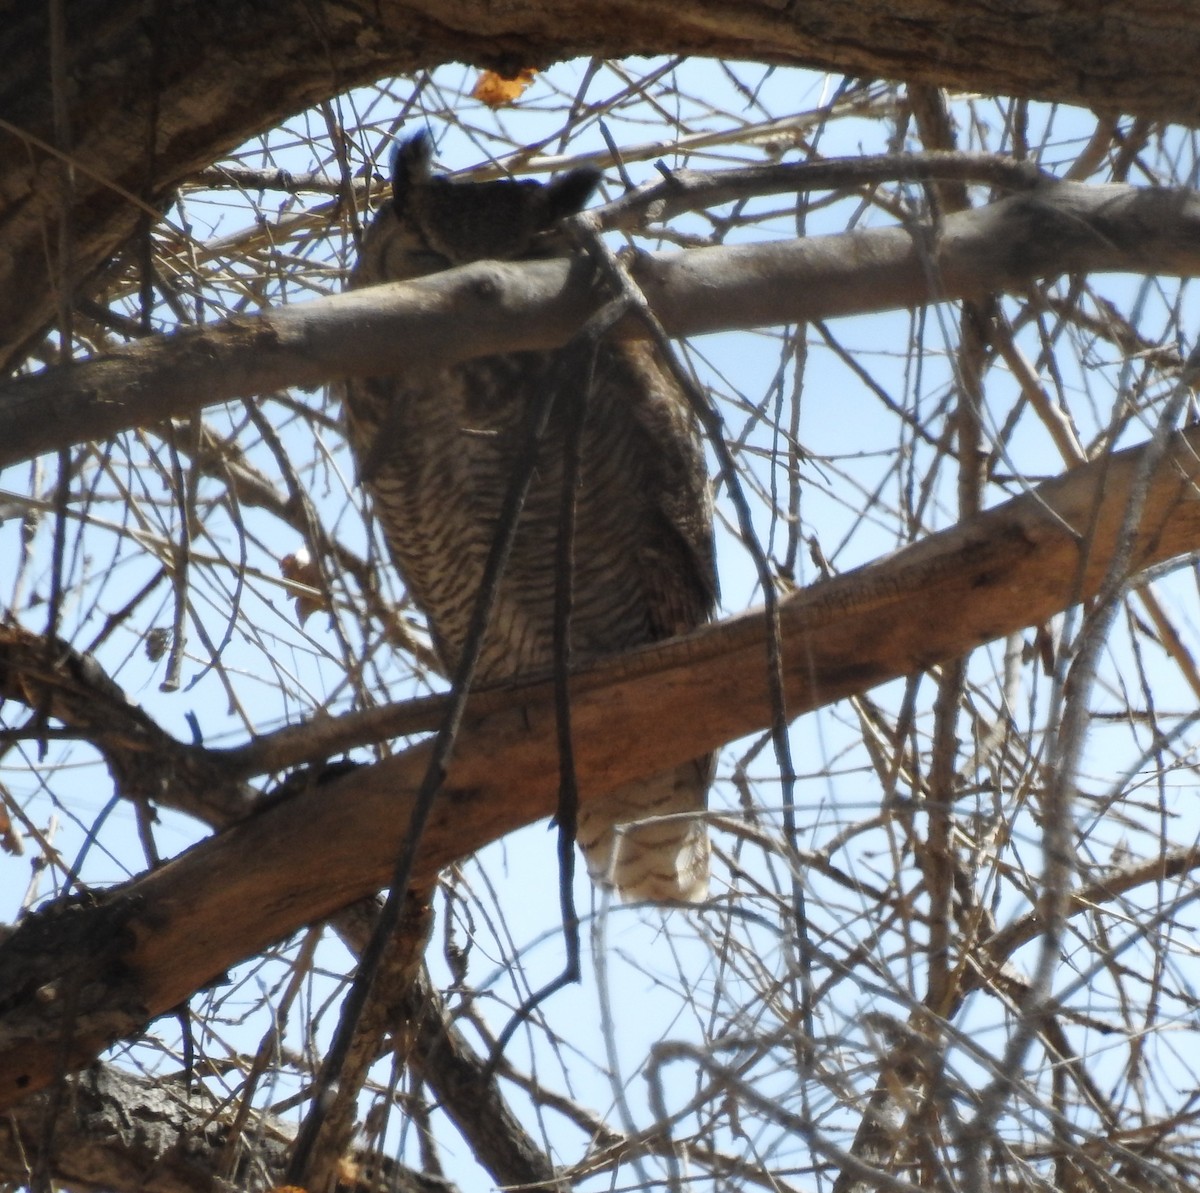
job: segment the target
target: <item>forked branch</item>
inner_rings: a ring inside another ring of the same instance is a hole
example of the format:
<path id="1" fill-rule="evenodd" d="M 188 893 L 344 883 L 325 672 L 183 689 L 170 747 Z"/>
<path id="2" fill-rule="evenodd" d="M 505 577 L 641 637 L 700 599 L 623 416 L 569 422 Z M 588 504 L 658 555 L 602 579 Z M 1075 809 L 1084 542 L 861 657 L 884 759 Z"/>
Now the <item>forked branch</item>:
<path id="1" fill-rule="evenodd" d="M 419 746 L 266 809 L 93 903 L 31 916 L 0 950 L 0 1107 L 51 1081 L 65 1057 L 70 1066 L 83 1065 L 112 1041 L 135 1032 L 244 957 L 378 889 L 388 881 L 429 749 Z M 1097 591 L 1113 552 L 1142 448 L 1100 459 L 887 559 L 799 593 L 781 606 L 785 693 L 790 717 L 960 654 L 968 648 L 1042 621 Z M 769 724 L 773 709 L 762 663 L 766 625 L 762 613 L 749 613 L 676 640 L 606 661 L 575 678 L 572 693 L 580 803 L 619 784 L 673 766 Z M 430 879 L 447 865 L 555 809 L 558 775 L 552 685 L 542 682 L 512 688 L 504 705 L 466 718 L 444 791 L 430 817 L 414 879 Z M 1176 436 L 1151 481 L 1132 553 L 1132 572 L 1200 548 L 1200 428 Z"/>

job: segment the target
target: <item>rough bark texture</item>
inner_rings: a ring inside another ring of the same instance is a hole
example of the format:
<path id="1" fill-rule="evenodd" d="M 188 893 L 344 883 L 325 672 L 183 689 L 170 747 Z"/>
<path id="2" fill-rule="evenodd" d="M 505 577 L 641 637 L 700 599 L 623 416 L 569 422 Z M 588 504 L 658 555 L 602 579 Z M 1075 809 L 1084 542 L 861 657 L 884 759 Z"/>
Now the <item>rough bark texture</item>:
<path id="1" fill-rule="evenodd" d="M 90 905 L 57 905 L 26 920 L 0 950 L 0 1108 L 13 1104 L 177 1004 L 228 967 L 294 930 L 372 893 L 388 880 L 429 753 L 421 746 L 270 807 Z M 1103 458 L 876 564 L 797 594 L 781 608 L 787 712 L 791 716 L 945 660 L 1047 617 L 1098 592 L 1116 545 L 1145 449 Z M 581 803 L 618 784 L 681 762 L 769 724 L 773 712 L 763 663 L 767 622 L 761 613 L 736 618 L 679 640 L 613 659 L 578 677 L 572 697 Z M 545 684 L 510 691 L 506 708 L 468 721 L 424 837 L 417 882 L 518 827 L 553 812 L 558 788 L 553 699 Z M 1200 547 L 1200 429 L 1178 435 L 1151 480 L 1130 562 L 1134 570 Z"/>
<path id="2" fill-rule="evenodd" d="M 66 67 L 69 129 L 54 131 L 49 63 L 48 5 L 0 0 L 0 286 L 0 368 L 16 363 L 53 320 L 61 279 L 57 263 L 61 214 L 70 210 L 72 267 L 66 286 L 81 289 L 136 231 L 142 212 L 136 200 L 160 206 L 177 184 L 250 136 L 313 102 L 369 80 L 458 59 L 509 69 L 581 55 L 686 53 L 809 65 L 847 74 L 887 77 L 1046 99 L 1192 124 L 1200 120 L 1200 95 L 1193 81 L 1200 52 L 1200 15 L 1185 6 L 1135 2 L 1028 0 L 1001 5 L 975 0 L 830 0 L 822 4 L 654 0 L 552 0 L 530 5 L 494 5 L 478 0 L 376 5 L 358 0 L 288 0 L 253 6 L 238 0 L 81 0 L 67 6 Z M 75 163 L 69 180 L 52 147 Z"/>
<path id="3" fill-rule="evenodd" d="M 0 468 L 49 450 L 193 412 L 204 405 L 346 375 L 366 376 L 400 371 L 416 357 L 428 365 L 506 350 L 550 348 L 564 343 L 599 303 L 584 264 L 563 262 L 483 263 L 424 279 L 348 293 L 141 341 L 114 353 L 0 385 Z M 1031 192 L 946 218 L 937 237 L 899 228 L 882 228 L 801 240 L 647 255 L 638 262 L 637 278 L 666 329 L 675 335 L 813 320 L 1019 290 L 1035 279 L 1073 271 L 1139 271 L 1186 276 L 1200 274 L 1200 198 L 1190 191 L 1048 182 Z M 630 332 L 645 331 L 631 319 Z"/>
<path id="4" fill-rule="evenodd" d="M 232 1188 L 266 1188 L 281 1184 L 290 1144 L 290 1129 L 284 1124 L 268 1120 L 242 1138 L 231 1156 L 227 1154 L 227 1113 L 215 1112 L 209 1098 L 192 1096 L 181 1075 L 179 1081 L 145 1079 L 109 1066 L 95 1066 L 72 1081 L 68 1097 L 59 1105 L 51 1092 L 29 1098 L 0 1121 L 0 1179 L 18 1186 L 30 1182 L 28 1166 L 46 1140 L 46 1118 L 53 1116 L 54 1127 L 50 1135 L 54 1187 L 75 1190 L 138 1190 L 142 1193 L 203 1193 Z M 385 1187 L 401 1193 L 456 1193 L 451 1183 L 390 1163 L 382 1175 Z M 344 1193 L 377 1187 L 372 1181 L 374 1171 L 357 1171 L 351 1153 L 342 1169 Z"/>

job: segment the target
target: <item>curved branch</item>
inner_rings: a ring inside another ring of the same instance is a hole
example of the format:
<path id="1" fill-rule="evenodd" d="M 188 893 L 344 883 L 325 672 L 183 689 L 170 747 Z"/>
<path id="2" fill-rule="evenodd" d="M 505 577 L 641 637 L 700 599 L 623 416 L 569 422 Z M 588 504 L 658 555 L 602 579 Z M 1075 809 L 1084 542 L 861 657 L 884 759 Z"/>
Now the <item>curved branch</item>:
<path id="1" fill-rule="evenodd" d="M 598 305 L 586 262 L 565 260 L 522 264 L 483 262 L 416 281 L 373 287 L 141 341 L 111 354 L 0 385 L 0 467 L 77 442 L 191 413 L 204 405 L 292 386 L 311 386 L 342 376 L 400 373 L 416 358 L 426 367 L 499 351 L 548 348 L 564 344 Z M 937 229 L 883 228 L 783 242 L 644 255 L 634 275 L 669 334 L 685 335 L 866 313 L 1021 289 L 1036 279 L 1071 271 L 1135 271 L 1187 276 L 1200 275 L 1200 197 L 1193 191 L 1050 183 L 982 208 L 947 217 Z M 620 330 L 633 336 L 642 329 L 631 319 Z"/>
<path id="2" fill-rule="evenodd" d="M 1200 18 L 1190 7 L 1135 0 L 1121 5 L 1063 4 L 1057 0 L 1024 0 L 1019 11 L 982 0 L 829 0 L 820 5 L 659 0 L 547 0 L 538 4 L 495 6 L 483 0 L 446 0 L 439 4 L 295 0 L 252 6 L 233 0 L 173 6 L 168 29 L 146 21 L 141 0 L 76 5 L 66 31 L 73 143 L 56 147 L 46 56 L 48 6 L 0 0 L 0 113 L 0 368 L 15 363 L 52 320 L 56 293 L 74 291 L 135 234 L 145 209 L 162 205 L 172 188 L 248 138 L 301 109 L 355 85 L 452 61 L 470 61 L 508 71 L 576 56 L 691 54 L 810 66 L 835 72 L 1037 98 L 1185 123 L 1200 121 L 1194 74 L 1200 51 Z M 75 252 L 73 275 L 63 286 L 45 252 L 69 203 Z M 73 164 L 72 182 L 56 163 L 63 151 Z"/>
<path id="3" fill-rule="evenodd" d="M 388 882 L 407 820 L 407 809 L 426 766 L 428 746 L 419 746 L 272 806 L 89 905 L 55 906 L 25 921 L 0 950 L 0 1108 L 51 1081 L 64 1058 L 74 1067 L 172 1007 L 226 968 L 307 923 L 324 918 Z M 789 717 L 927 667 L 1047 617 L 1096 593 L 1112 555 L 1143 448 L 1098 460 L 883 561 L 792 596 L 780 608 Z M 773 712 L 765 674 L 766 619 L 759 612 L 735 618 L 680 639 L 605 661 L 575 678 L 572 691 L 580 801 L 586 802 L 617 785 L 680 763 L 768 724 Z M 555 809 L 557 776 L 552 685 L 542 682 L 512 688 L 506 707 L 469 718 L 424 838 L 416 880 L 431 880 L 442 868 Z M 1200 547 L 1200 428 L 1176 436 L 1150 483 L 1132 557 L 1136 570 Z"/>
<path id="4" fill-rule="evenodd" d="M 238 774 L 223 753 L 174 739 L 140 708 L 131 702 L 91 655 L 81 654 L 61 640 L 48 640 L 14 624 L 0 625 L 0 701 L 14 700 L 60 722 L 71 735 L 90 742 L 103 757 L 119 793 L 125 797 L 150 799 L 194 816 L 209 824 L 226 824 L 254 811 L 254 793 L 241 782 L 250 775 Z M 27 729 L 7 731 L 6 736 L 38 737 L 37 717 Z"/>

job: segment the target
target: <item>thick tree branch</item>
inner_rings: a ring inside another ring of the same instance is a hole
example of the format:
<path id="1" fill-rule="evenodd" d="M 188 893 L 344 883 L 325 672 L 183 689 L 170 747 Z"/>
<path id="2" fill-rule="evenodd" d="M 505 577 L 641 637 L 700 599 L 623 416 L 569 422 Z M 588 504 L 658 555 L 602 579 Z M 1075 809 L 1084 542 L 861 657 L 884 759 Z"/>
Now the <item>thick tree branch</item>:
<path id="1" fill-rule="evenodd" d="M 114 1039 L 134 1032 L 240 959 L 370 893 L 388 880 L 429 748 L 422 745 L 267 809 L 90 905 L 56 906 L 26 921 L 0 951 L 0 1107 L 51 1081 L 62 1061 L 77 1067 Z M 1142 448 L 1103 458 L 881 562 L 799 593 L 781 608 L 789 716 L 954 657 L 970 647 L 1025 627 L 1095 593 L 1111 557 Z M 672 642 L 609 660 L 579 676 L 572 689 L 580 800 L 683 761 L 767 725 L 772 713 L 764 665 L 766 628 L 762 614 L 747 614 Z M 552 692 L 544 682 L 513 688 L 506 707 L 469 720 L 424 837 L 417 880 L 429 880 L 446 865 L 555 809 L 557 773 Z M 1200 476 L 1200 428 L 1177 436 L 1150 486 L 1133 556 L 1135 570 L 1200 547 L 1200 507 L 1193 478 Z"/>
<path id="2" fill-rule="evenodd" d="M 56 1187 L 89 1193 L 96 1189 L 137 1190 L 142 1193 L 213 1193 L 223 1189 L 265 1189 L 281 1184 L 291 1140 L 291 1126 L 264 1116 L 255 1132 L 241 1139 L 238 1165 L 226 1184 L 218 1179 L 227 1138 L 227 1117 L 206 1098 L 191 1096 L 182 1081 L 150 1080 L 106 1066 L 96 1066 L 79 1077 L 65 1106 L 56 1107 L 51 1162 Z M 29 1181 L 28 1164 L 44 1141 L 45 1114 L 51 1113 L 50 1100 L 45 1094 L 30 1097 L 0 1121 L 0 1180 L 16 1188 Z M 384 1172 L 378 1172 L 379 1156 L 364 1156 L 361 1177 L 353 1171 L 353 1150 L 342 1172 L 342 1193 L 379 1188 L 373 1178 L 399 1193 L 456 1193 L 452 1184 L 383 1159 Z"/>
<path id="3" fill-rule="evenodd" d="M 426 366 L 504 350 L 545 348 L 564 344 L 598 305 L 586 262 L 555 261 L 520 264 L 481 263 L 413 282 L 379 286 L 138 342 L 110 355 L 0 385 L 0 468 L 55 448 L 193 412 L 207 404 L 295 385 L 312 386 L 334 377 L 402 372 L 414 359 Z M 1065 272 L 1135 271 L 1190 276 L 1200 273 L 1200 197 L 1191 191 L 1052 183 L 985 207 L 947 217 L 938 230 L 885 228 L 783 242 L 648 255 L 639 260 L 634 275 L 669 333 L 683 335 L 859 314 L 1020 289 L 1036 279 Z M 639 333 L 632 320 L 626 334 Z"/>
<path id="4" fill-rule="evenodd" d="M 256 809 L 237 779 L 323 759 L 350 747 L 436 727 L 444 713 L 444 698 L 434 697 L 293 727 L 230 751 L 176 741 L 126 698 L 92 658 L 70 648 L 12 625 L 0 627 L 0 699 L 24 704 L 63 724 L 69 732 L 89 741 L 103 754 L 119 793 L 188 812 L 215 828 L 225 828 Z M 499 1185 L 551 1185 L 556 1177 L 553 1166 L 511 1113 L 484 1061 L 477 1057 L 450 1019 L 440 996 L 424 972 L 397 982 L 410 1050 L 406 1060 L 418 1070 L 481 1163 Z M 174 1152 L 145 1153 L 156 1137 L 135 1134 L 132 1140 L 111 1132 L 110 1115 L 97 1113 L 93 1102 L 115 1086 L 126 1099 L 126 1119 L 160 1116 L 160 1097 L 115 1072 L 93 1070 L 73 1104 L 82 1108 L 65 1132 L 55 1132 L 50 1169 L 69 1186 L 88 1148 L 101 1148 L 97 1173 L 111 1189 L 132 1187 L 116 1174 L 153 1165 L 158 1178 L 147 1187 L 160 1193 L 170 1193 L 184 1181 L 206 1189 L 201 1175 L 180 1176 Z M 18 1178 L 32 1143 L 41 1139 L 42 1114 L 54 1112 L 52 1100 L 35 1096 L 22 1103 L 22 1113 L 7 1136 L 0 1122 L 0 1177 Z M 333 924 L 347 946 L 359 954 L 371 934 L 375 901 L 364 900 L 339 913 Z M 182 1091 L 165 1095 L 177 1112 L 176 1135 L 190 1141 L 179 1162 L 196 1162 L 195 1174 L 204 1173 L 192 1135 L 211 1131 L 205 1113 L 191 1126 Z M 291 1135 L 285 1132 L 269 1157 L 255 1157 L 259 1166 L 275 1171 L 275 1185 L 282 1179 L 283 1154 Z M 474 716 L 507 703 L 507 691 L 496 688 L 474 700 Z M 411 931 L 405 937 L 410 950 L 417 944 Z"/>
<path id="5" fill-rule="evenodd" d="M 551 0 L 534 5 L 494 6 L 482 0 L 449 0 L 439 4 L 298 0 L 249 7 L 239 0 L 173 3 L 167 21 L 147 23 L 140 0 L 88 0 L 71 6 L 66 34 L 74 164 L 74 270 L 66 288 L 73 292 L 133 236 L 145 204 L 159 206 L 175 186 L 251 136 L 308 105 L 375 78 L 468 60 L 510 70 L 576 56 L 677 53 L 805 65 L 858 76 L 899 79 L 1043 99 L 1185 123 L 1200 121 L 1194 70 L 1200 51 L 1200 16 L 1186 6 L 1135 0 L 1122 5 L 1025 0 L 1020 9 L 973 0 L 829 0 L 819 5 L 699 0 L 682 7 L 671 0 Z M 55 244 L 67 173 L 56 169 L 45 5 L 0 0 L 0 57 L 7 65 L 0 93 L 0 368 L 15 362 L 51 321 L 60 283 L 44 246 Z"/>
<path id="6" fill-rule="evenodd" d="M 163 803 L 216 827 L 241 818 L 254 810 L 254 793 L 242 784 L 243 775 L 223 754 L 172 738 L 146 712 L 129 702 L 117 684 L 111 680 L 94 659 L 57 640 L 51 642 L 14 624 L 0 625 L 0 701 L 19 701 L 33 710 L 28 727 L 6 731 L 5 736 L 39 736 L 39 718 L 52 717 L 72 735 L 91 743 L 103 757 L 118 791 L 127 798 Z"/>

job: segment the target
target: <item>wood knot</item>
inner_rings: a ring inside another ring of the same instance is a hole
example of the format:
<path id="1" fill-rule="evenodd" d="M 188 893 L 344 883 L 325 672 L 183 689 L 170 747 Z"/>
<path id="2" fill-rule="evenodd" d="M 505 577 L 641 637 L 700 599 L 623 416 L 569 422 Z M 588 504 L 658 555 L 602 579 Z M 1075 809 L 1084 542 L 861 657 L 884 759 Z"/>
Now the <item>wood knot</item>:
<path id="1" fill-rule="evenodd" d="M 493 270 L 483 270 L 472 280 L 470 290 L 472 297 L 481 301 L 490 302 L 495 301 L 501 290 L 500 281 Z"/>

